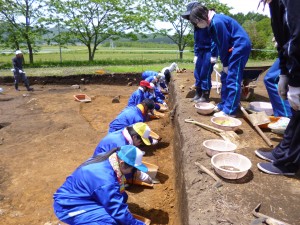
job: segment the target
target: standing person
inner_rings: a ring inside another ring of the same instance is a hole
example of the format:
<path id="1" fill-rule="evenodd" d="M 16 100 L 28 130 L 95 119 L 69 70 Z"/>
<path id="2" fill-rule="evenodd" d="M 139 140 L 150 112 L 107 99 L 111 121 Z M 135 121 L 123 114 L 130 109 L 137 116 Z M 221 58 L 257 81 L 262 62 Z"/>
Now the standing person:
<path id="1" fill-rule="evenodd" d="M 214 114 L 214 116 L 230 116 L 234 117 L 239 108 L 241 93 L 241 86 L 243 75 L 243 71 L 249 57 L 251 49 L 251 42 L 246 32 L 239 23 L 230 17 L 222 14 L 217 14 L 213 11 L 208 9 L 202 5 L 194 7 L 190 15 L 190 22 L 199 28 L 204 28 L 208 27 L 210 35 L 217 46 L 221 61 L 223 65 L 223 70 L 221 74 L 221 81 L 222 85 L 221 94 L 221 101 L 217 106 L 216 110 L 221 111 Z"/>
<path id="2" fill-rule="evenodd" d="M 280 61 L 278 58 L 270 68 L 264 78 L 264 82 L 273 110 L 275 118 L 276 117 L 282 117 L 275 123 L 271 123 L 267 126 L 271 129 L 279 130 L 285 130 L 290 120 L 289 118 L 292 116 L 291 108 L 289 103 L 288 100 L 283 100 L 278 93 L 278 84 L 280 72 L 280 68 L 279 65 Z"/>
<path id="3" fill-rule="evenodd" d="M 299 139 L 300 135 L 300 17 L 299 13 L 300 9 L 300 1 L 284 0 L 262 0 L 259 2 L 269 3 L 271 18 L 271 23 L 274 35 L 278 45 L 277 49 L 280 61 L 280 68 L 281 72 L 278 84 L 278 92 L 282 99 L 288 99 L 289 102 L 292 108 L 292 116 L 284 134 L 282 141 L 270 152 L 266 152 L 259 149 L 255 152 L 257 156 L 270 162 L 267 163 L 258 163 L 257 165 L 260 170 L 268 174 L 281 175 L 294 175 L 299 170 L 300 164 L 300 143 Z"/>
<path id="4" fill-rule="evenodd" d="M 198 102 L 208 102 L 210 94 L 211 86 L 211 76 L 213 69 L 214 64 L 217 62 L 217 46 L 212 40 L 207 27 L 203 28 L 194 26 L 194 62 L 195 66 L 194 73 L 195 81 L 196 93 L 194 97 L 191 101 Z M 181 15 L 185 19 L 190 20 L 190 15 L 192 10 L 196 7 L 202 5 L 198 2 L 192 2 L 187 5 L 187 11 Z"/>
<path id="5" fill-rule="evenodd" d="M 120 112 L 120 113 L 109 125 L 109 133 L 115 131 L 120 130 L 126 127 L 134 124 L 140 122 L 146 122 L 149 118 L 148 114 L 150 113 L 153 114 L 153 111 L 155 107 L 155 104 L 153 100 L 149 99 L 144 99 L 142 103 L 135 106 L 128 106 Z"/>
<path id="6" fill-rule="evenodd" d="M 22 80 L 23 81 L 25 86 L 27 89 L 27 91 L 33 91 L 33 87 L 32 89 L 29 85 L 29 82 L 26 76 L 24 71 L 23 70 L 23 55 L 21 51 L 19 50 L 18 50 L 15 52 L 16 56 L 12 59 L 12 63 L 14 68 L 13 70 L 14 76 L 15 83 L 14 81 L 15 89 L 16 91 L 20 91 L 18 87 L 20 80 Z"/>
<path id="7" fill-rule="evenodd" d="M 139 104 L 145 99 L 149 96 L 149 93 L 152 88 L 153 90 L 153 88 L 148 81 L 142 80 L 139 85 L 138 89 L 137 90 L 133 92 L 128 101 L 127 107 L 128 106 L 135 106 Z"/>
<path id="8" fill-rule="evenodd" d="M 147 167 L 142 163 L 142 151 L 136 147 L 131 145 L 126 145 L 119 148 L 116 148 L 106 153 L 98 155 L 90 159 L 77 168 L 66 180 L 62 186 L 57 190 L 53 197 L 54 201 L 53 205 L 56 216 L 65 223 L 73 225 L 80 225 L 84 224 L 89 225 L 101 224 L 120 225 L 144 225 L 144 223 L 134 218 L 130 212 L 126 203 L 125 186 L 125 175 L 132 173 L 136 169 L 144 172 L 148 171 Z"/>

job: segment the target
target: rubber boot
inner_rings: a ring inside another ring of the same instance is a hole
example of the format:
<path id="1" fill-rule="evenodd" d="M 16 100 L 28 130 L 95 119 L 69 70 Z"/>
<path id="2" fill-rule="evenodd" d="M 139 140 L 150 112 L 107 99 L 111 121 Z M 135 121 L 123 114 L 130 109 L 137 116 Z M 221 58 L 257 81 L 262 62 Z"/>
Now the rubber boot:
<path id="1" fill-rule="evenodd" d="M 15 88 L 16 91 L 20 91 L 18 88 L 18 83 L 16 83 L 14 84 Z"/>
<path id="2" fill-rule="evenodd" d="M 195 102 L 200 99 L 200 98 L 202 94 L 202 89 L 198 87 L 196 89 L 196 94 L 195 95 L 191 100 L 191 102 Z"/>
<path id="3" fill-rule="evenodd" d="M 27 89 L 27 91 L 33 91 L 33 87 L 32 89 L 29 85 L 29 83 L 27 79 L 25 82 L 25 85 Z"/>
<path id="4" fill-rule="evenodd" d="M 202 94 L 201 98 L 197 101 L 200 102 L 209 102 L 210 90 L 206 90 L 208 91 L 203 91 Z"/>

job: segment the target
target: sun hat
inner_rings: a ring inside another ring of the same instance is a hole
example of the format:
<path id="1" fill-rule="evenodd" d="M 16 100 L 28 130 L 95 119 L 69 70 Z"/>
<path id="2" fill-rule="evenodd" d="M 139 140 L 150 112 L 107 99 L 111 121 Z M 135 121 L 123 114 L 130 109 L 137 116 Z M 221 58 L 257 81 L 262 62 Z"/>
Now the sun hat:
<path id="1" fill-rule="evenodd" d="M 181 17 L 185 19 L 189 20 L 189 15 L 190 17 L 191 12 L 193 9 L 195 7 L 199 5 L 201 5 L 201 3 L 196 1 L 192 2 L 191 2 L 187 4 L 187 11 L 182 14 Z"/>
<path id="2" fill-rule="evenodd" d="M 16 50 L 15 54 L 18 55 L 18 54 L 22 54 L 22 51 L 20 50 Z"/>
<path id="3" fill-rule="evenodd" d="M 131 166 L 143 172 L 148 172 L 148 168 L 142 163 L 143 152 L 138 148 L 132 145 L 125 145 L 119 148 L 121 149 L 117 152 L 117 156 L 126 163 Z"/>
<path id="4" fill-rule="evenodd" d="M 140 82 L 140 86 L 150 88 L 148 89 L 153 89 L 148 81 L 143 80 L 141 81 Z"/>
<path id="5" fill-rule="evenodd" d="M 151 143 L 150 138 L 149 140 L 151 130 L 147 124 L 140 122 L 133 124 L 133 126 L 132 126 L 135 132 L 137 132 L 141 137 L 145 145 L 151 145 Z"/>

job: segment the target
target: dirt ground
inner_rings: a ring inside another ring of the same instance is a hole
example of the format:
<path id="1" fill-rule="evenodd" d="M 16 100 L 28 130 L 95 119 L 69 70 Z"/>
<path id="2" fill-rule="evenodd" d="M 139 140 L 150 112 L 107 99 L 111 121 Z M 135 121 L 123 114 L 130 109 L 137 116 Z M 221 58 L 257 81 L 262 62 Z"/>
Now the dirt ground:
<path id="1" fill-rule="evenodd" d="M 126 86 L 82 85 L 80 90 L 73 90 L 70 85 L 57 86 L 53 85 L 42 86 L 33 84 L 35 91 L 30 93 L 23 90 L 17 93 L 12 86 L 2 86 L 6 93 L 0 96 L 0 112 L 1 116 L 0 138 L 1 142 L 0 149 L 1 154 L 0 165 L 0 218 L 1 224 L 12 225 L 42 224 L 49 225 L 59 223 L 53 212 L 52 205 L 52 195 L 74 169 L 92 155 L 97 144 L 107 133 L 109 123 L 127 104 L 128 97 L 138 86 Z M 144 161 L 159 165 L 159 171 L 157 178 L 162 182 L 151 188 L 140 186 L 131 186 L 127 192 L 129 196 L 129 207 L 132 212 L 146 217 L 152 220 L 152 224 L 176 224 L 174 181 L 171 126 L 167 116 L 158 120 L 149 121 L 149 126 L 162 137 L 162 141 L 154 147 L 141 147 L 146 152 Z M 74 101 L 73 95 L 83 92 L 92 97 L 92 103 L 81 103 Z M 120 103 L 112 103 L 112 98 L 120 94 Z"/>
<path id="2" fill-rule="evenodd" d="M 190 118 L 208 125 L 212 125 L 210 120 L 213 115 L 199 115 L 194 106 L 186 97 L 190 87 L 194 81 L 193 74 L 189 72 L 176 75 L 174 79 L 172 102 L 176 107 L 175 120 L 174 118 L 175 136 L 174 151 L 176 166 L 175 170 L 181 172 L 176 174 L 176 185 L 178 188 L 178 202 L 187 207 L 182 207 L 181 219 L 183 224 L 203 225 L 210 224 L 220 224 L 224 225 L 233 224 L 250 224 L 254 218 L 251 212 L 260 202 L 262 204 L 259 212 L 295 225 L 300 223 L 300 175 L 299 171 L 295 177 L 277 176 L 268 175 L 259 171 L 256 164 L 264 161 L 255 156 L 254 151 L 259 148 L 271 149 L 259 135 L 247 120 L 245 120 L 241 110 L 236 117 L 242 121 L 242 126 L 236 132 L 240 138 L 241 146 L 236 152 L 248 157 L 252 163 L 252 168 L 245 177 L 239 180 L 230 180 L 222 179 L 223 186 L 219 188 L 213 188 L 215 181 L 205 173 L 201 173 L 199 169 L 193 162 L 197 161 L 211 170 L 210 157 L 206 155 L 205 149 L 202 144 L 205 139 L 221 139 L 218 135 L 192 124 L 183 122 L 184 120 Z M 256 81 L 257 86 L 254 90 L 254 101 L 269 101 L 263 82 L 264 73 Z M 263 130 L 275 147 L 283 137 L 273 133 L 268 130 Z M 220 98 L 215 89 L 211 91 L 211 100 L 217 103 Z M 249 102 L 241 101 L 244 107 L 248 106 Z"/>
<path id="3" fill-rule="evenodd" d="M 81 85 L 81 89 L 74 89 L 69 85 L 45 85 L 35 84 L 33 92 L 28 93 L 23 86 L 21 92 L 14 91 L 13 86 L 2 85 L 5 94 L 0 95 L 0 150 L 1 154 L 0 165 L 0 216 L 1 224 L 52 225 L 60 223 L 52 212 L 52 195 L 74 169 L 92 155 L 97 144 L 107 133 L 109 122 L 126 106 L 128 97 L 138 86 L 88 85 Z M 131 211 L 151 219 L 153 224 L 191 225 L 230 224 L 249 224 L 253 218 L 251 212 L 258 203 L 263 203 L 260 212 L 295 225 L 300 223 L 300 182 L 299 177 L 270 176 L 258 171 L 256 164 L 261 161 L 254 154 L 254 150 L 260 147 L 268 147 L 262 139 L 244 119 L 241 113 L 237 116 L 243 123 L 241 129 L 237 132 L 246 145 L 236 151 L 250 158 L 253 165 L 246 177 L 238 181 L 223 180 L 223 187 L 217 189 L 211 187 L 215 183 L 208 175 L 200 173 L 194 162 L 198 161 L 210 169 L 210 159 L 205 153 L 202 143 L 205 139 L 218 138 L 217 136 L 192 124 L 185 123 L 184 119 L 191 118 L 209 125 L 211 116 L 202 116 L 197 113 L 192 103 L 185 97 L 194 80 L 191 71 L 173 76 L 172 95 L 170 99 L 171 110 L 176 104 L 176 110 L 172 111 L 175 118 L 171 120 L 167 113 L 163 119 L 149 121 L 149 126 L 162 137 L 162 141 L 156 146 L 141 148 L 146 152 L 145 161 L 159 165 L 158 178 L 162 183 L 150 188 L 139 186 L 133 186 L 128 189 L 129 198 L 128 202 Z M 261 79 L 255 93 L 256 100 L 268 101 Z M 92 103 L 81 103 L 74 101 L 73 94 L 84 93 L 92 97 Z M 265 132 L 275 145 L 282 137 L 265 130 Z M 213 89 L 211 98 L 218 103 L 219 97 Z M 120 95 L 120 103 L 112 103 L 112 97 Z"/>

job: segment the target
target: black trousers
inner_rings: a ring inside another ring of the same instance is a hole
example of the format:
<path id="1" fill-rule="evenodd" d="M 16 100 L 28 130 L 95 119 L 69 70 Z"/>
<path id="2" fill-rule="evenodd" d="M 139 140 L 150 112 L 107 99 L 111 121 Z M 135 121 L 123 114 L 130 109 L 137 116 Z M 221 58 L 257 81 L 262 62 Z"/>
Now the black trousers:
<path id="1" fill-rule="evenodd" d="M 294 111 L 292 108 L 292 116 L 288 125 L 285 131 L 283 139 L 273 150 L 272 153 L 273 155 L 277 160 L 273 162 L 275 166 L 284 166 L 290 170 L 294 171 L 296 172 L 300 167 L 300 111 Z"/>

